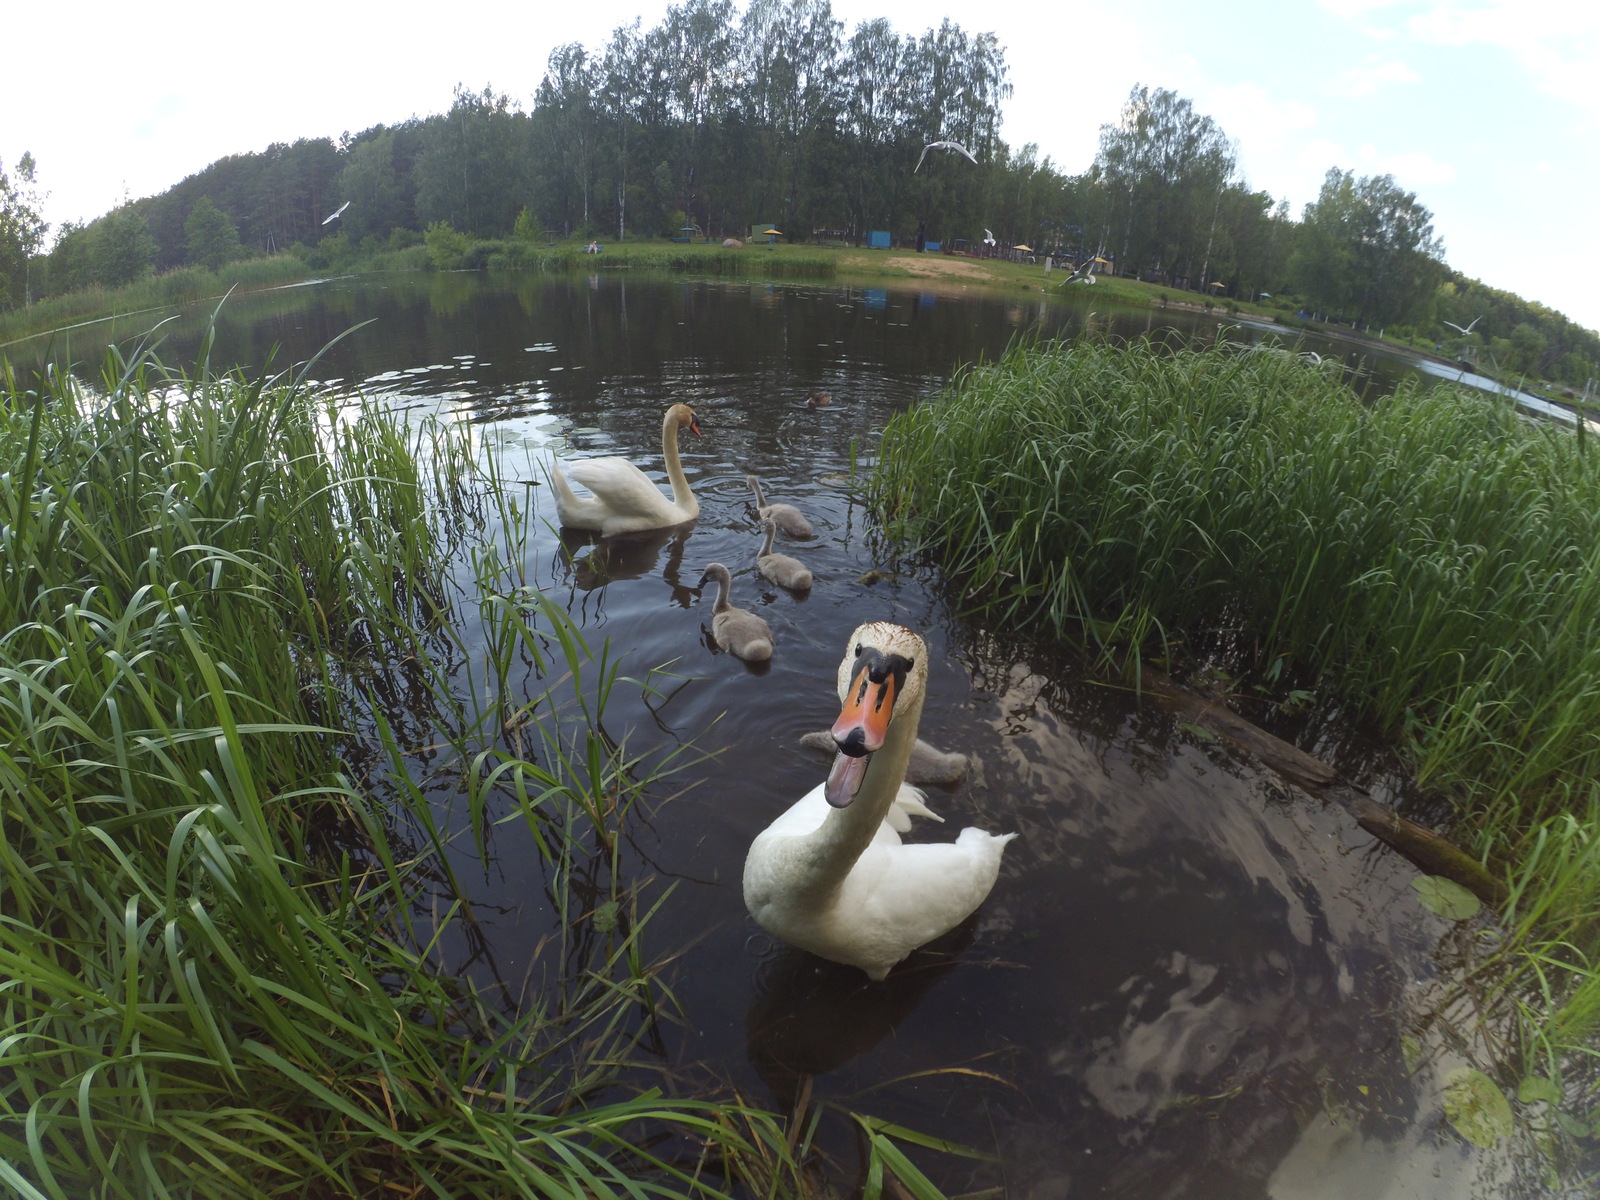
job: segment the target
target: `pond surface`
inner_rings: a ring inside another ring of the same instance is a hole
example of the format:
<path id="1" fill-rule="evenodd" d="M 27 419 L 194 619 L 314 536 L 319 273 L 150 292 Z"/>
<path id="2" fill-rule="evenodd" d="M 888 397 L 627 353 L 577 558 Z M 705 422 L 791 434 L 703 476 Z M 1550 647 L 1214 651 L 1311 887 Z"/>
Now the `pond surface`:
<path id="1" fill-rule="evenodd" d="M 638 866 L 676 887 L 645 933 L 654 954 L 685 948 L 666 974 L 687 1018 L 666 1028 L 663 1058 L 685 1075 L 726 1079 L 757 1101 L 787 1109 L 810 1077 L 813 1102 L 875 1115 L 994 1154 L 994 1162 L 912 1153 L 950 1194 L 1000 1188 L 1007 1197 L 1355 1198 L 1538 1195 L 1513 1160 L 1470 1148 L 1447 1126 L 1437 1097 L 1441 1076 L 1462 1061 L 1434 1018 L 1466 934 L 1420 907 L 1409 884 L 1417 872 L 1330 808 L 1119 691 L 1030 657 L 1025 633 L 959 619 L 934 572 L 895 561 L 843 483 L 869 461 L 886 419 L 935 391 L 960 365 L 998 356 L 1019 335 L 1073 335 L 1088 321 L 1092 297 L 1075 301 L 812 285 L 450 275 L 337 280 L 229 303 L 220 320 L 214 362 L 299 363 L 357 322 L 374 319 L 327 351 L 311 372 L 331 388 L 386 392 L 396 405 L 475 424 L 509 480 L 538 480 L 542 459 L 624 454 L 664 482 L 658 429 L 667 403 L 693 403 L 705 436 L 682 438 L 686 470 L 703 509 L 693 528 L 604 546 L 542 532 L 526 569 L 599 643 L 607 637 L 635 675 L 669 660 L 678 676 L 651 704 L 623 695 L 607 723 L 636 753 L 689 741 L 717 755 L 675 778 L 684 789 L 632 832 Z M 922 736 L 971 758 L 967 779 L 928 798 L 947 823 L 917 835 L 944 840 L 966 825 L 1015 832 L 994 891 L 973 920 L 881 982 L 773 943 L 746 915 L 739 887 L 744 853 L 755 833 L 824 777 L 828 763 L 796 743 L 837 716 L 834 672 L 857 623 L 891 619 L 922 632 L 932 657 Z M 510 824 L 497 832 L 495 871 L 476 882 L 486 953 L 501 980 L 522 980 L 551 919 L 529 845 Z M 798 599 L 754 576 L 758 534 L 745 473 L 811 516 L 818 537 L 779 547 L 812 567 L 817 585 Z M 734 571 L 734 602 L 763 614 L 777 635 L 771 667 L 752 669 L 708 644 L 711 595 L 693 589 L 713 560 Z M 1399 787 L 1338 732 L 1300 727 L 1289 734 L 1394 804 Z M 1139 311 L 1093 316 L 1108 333 L 1214 333 L 1199 315 Z M 819 1139 L 843 1188 L 861 1168 L 844 1117 L 829 1117 Z M 178 327 L 163 357 L 186 362 L 195 333 Z M 1377 363 L 1379 388 L 1411 368 Z M 806 396 L 831 391 L 832 407 L 808 412 Z M 525 489 L 551 522 L 543 485 Z M 1355 352 L 1306 340 L 1325 355 Z"/>

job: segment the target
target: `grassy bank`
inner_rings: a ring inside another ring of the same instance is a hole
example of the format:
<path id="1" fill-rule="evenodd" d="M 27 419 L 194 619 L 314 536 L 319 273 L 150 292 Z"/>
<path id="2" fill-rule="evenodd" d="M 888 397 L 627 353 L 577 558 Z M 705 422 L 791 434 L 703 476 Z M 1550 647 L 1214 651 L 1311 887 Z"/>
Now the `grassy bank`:
<path id="1" fill-rule="evenodd" d="M 776 1117 L 735 1104 L 671 1098 L 621 1082 L 670 998 L 655 982 L 640 937 L 652 899 L 623 874 L 617 831 L 670 763 L 643 759 L 601 732 L 606 694 L 621 684 L 615 663 L 589 651 L 567 617 L 520 580 L 528 516 L 507 503 L 490 524 L 465 427 L 429 426 L 411 435 L 377 411 L 324 408 L 289 384 L 175 377 L 147 361 L 113 362 L 95 394 L 59 380 L 0 391 L 0 1177 L 8 1193 L 25 1197 L 718 1195 L 737 1185 L 768 1195 L 803 1190 L 794 1141 Z M 473 923 L 450 864 L 486 844 L 490 821 L 521 822 L 543 855 L 529 894 L 548 896 L 553 932 L 521 982 L 485 992 L 462 977 L 447 951 Z M 465 653 L 455 628 L 480 621 L 488 651 L 462 695 L 447 669 Z M 476 581 L 455 603 L 445 566 L 464 554 Z"/>
<path id="2" fill-rule="evenodd" d="M 1521 420 L 1510 404 L 1468 389 L 1410 387 L 1368 407 L 1341 381 L 1341 374 L 1279 351 L 1220 348 L 1170 353 L 1084 341 L 1063 348 L 1017 348 L 996 366 L 962 374 L 939 399 L 896 417 L 887 428 L 871 487 L 872 504 L 894 537 L 937 561 L 984 620 L 1103 650 L 1219 667 L 1264 689 L 1311 691 L 1328 710 L 1367 717 L 1395 741 L 1424 785 L 1453 799 L 1456 836 L 1509 879 L 1514 898 L 1502 921 L 1511 935 L 1492 992 L 1523 1006 L 1525 1045 L 1556 1059 L 1591 1045 L 1600 1021 L 1600 667 L 1600 451 L 1591 438 Z"/>

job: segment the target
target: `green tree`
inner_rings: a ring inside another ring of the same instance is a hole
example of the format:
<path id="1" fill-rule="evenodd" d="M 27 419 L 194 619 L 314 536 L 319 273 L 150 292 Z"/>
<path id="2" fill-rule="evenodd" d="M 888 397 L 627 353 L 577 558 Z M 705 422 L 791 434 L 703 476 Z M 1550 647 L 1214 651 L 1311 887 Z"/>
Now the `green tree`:
<path id="1" fill-rule="evenodd" d="M 1135 86 L 1125 103 L 1117 124 L 1102 126 L 1095 166 L 1106 181 L 1116 207 L 1111 215 L 1114 242 L 1119 248 L 1119 269 L 1127 274 L 1157 275 L 1176 286 L 1186 282 L 1195 287 L 1205 286 L 1225 192 L 1233 180 L 1237 161 L 1231 141 L 1211 118 L 1195 111 L 1192 102 L 1169 90 Z"/>
<path id="2" fill-rule="evenodd" d="M 1443 276 L 1441 242 L 1433 235 L 1432 214 L 1389 176 L 1355 178 L 1354 173 L 1333 168 L 1327 174 L 1317 201 L 1307 205 L 1296 251 L 1288 264 L 1295 287 L 1318 308 L 1365 326 L 1431 320 L 1433 303 Z"/>
<path id="3" fill-rule="evenodd" d="M 239 257 L 241 250 L 237 229 L 227 215 L 205 195 L 195 204 L 184 224 L 189 261 L 215 271 L 228 262 Z"/>
<path id="4" fill-rule="evenodd" d="M 41 199 L 35 185 L 36 164 L 31 154 L 25 151 L 16 164 L 14 173 L 9 176 L 0 160 L 0 307 L 11 307 L 32 302 L 31 260 L 39 253 L 48 226 L 39 214 Z"/>
<path id="5" fill-rule="evenodd" d="M 93 224 L 90 258 L 94 281 L 107 286 L 118 286 L 132 282 L 150 273 L 159 248 L 144 219 L 132 203 L 125 203 Z"/>
<path id="6" fill-rule="evenodd" d="M 440 221 L 430 225 L 425 234 L 426 250 L 430 261 L 436 269 L 445 270 L 456 266 L 469 243 L 469 239 L 446 222 Z"/>
<path id="7" fill-rule="evenodd" d="M 341 230 L 355 242 L 370 236 L 386 237 L 393 228 L 408 226 L 412 222 L 411 199 L 399 169 L 400 138 L 394 130 L 378 127 L 361 135 L 349 145 L 334 188 L 339 200 L 351 204 L 340 219 Z"/>

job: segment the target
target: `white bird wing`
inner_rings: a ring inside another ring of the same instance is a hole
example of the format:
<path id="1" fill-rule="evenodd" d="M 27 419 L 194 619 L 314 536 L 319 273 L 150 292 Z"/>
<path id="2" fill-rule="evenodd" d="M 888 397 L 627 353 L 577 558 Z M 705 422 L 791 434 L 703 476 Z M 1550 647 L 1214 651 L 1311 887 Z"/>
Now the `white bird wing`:
<path id="1" fill-rule="evenodd" d="M 916 165 L 913 170 L 915 174 L 920 168 L 925 158 L 929 148 L 932 146 L 929 145 L 925 145 Z"/>
<path id="2" fill-rule="evenodd" d="M 973 913 L 994 886 L 1004 845 L 1016 835 L 995 836 L 969 826 L 954 843 L 887 844 L 877 839 L 866 849 L 846 880 L 835 911 L 870 938 L 874 932 L 893 937 L 901 948 L 898 957 L 942 934 Z"/>
<path id="3" fill-rule="evenodd" d="M 675 506 L 643 471 L 625 458 L 613 456 L 576 461 L 567 469 L 570 478 L 586 487 L 615 517 L 657 517 L 677 512 Z"/>

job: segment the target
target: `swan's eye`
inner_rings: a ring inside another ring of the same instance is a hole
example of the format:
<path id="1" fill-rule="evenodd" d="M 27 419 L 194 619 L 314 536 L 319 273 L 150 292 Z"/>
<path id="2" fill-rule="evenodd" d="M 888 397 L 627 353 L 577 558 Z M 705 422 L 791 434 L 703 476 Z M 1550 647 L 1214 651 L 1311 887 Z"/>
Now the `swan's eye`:
<path id="1" fill-rule="evenodd" d="M 863 645 L 858 643 L 855 648 L 854 655 L 858 658 L 863 654 L 864 650 Z"/>

